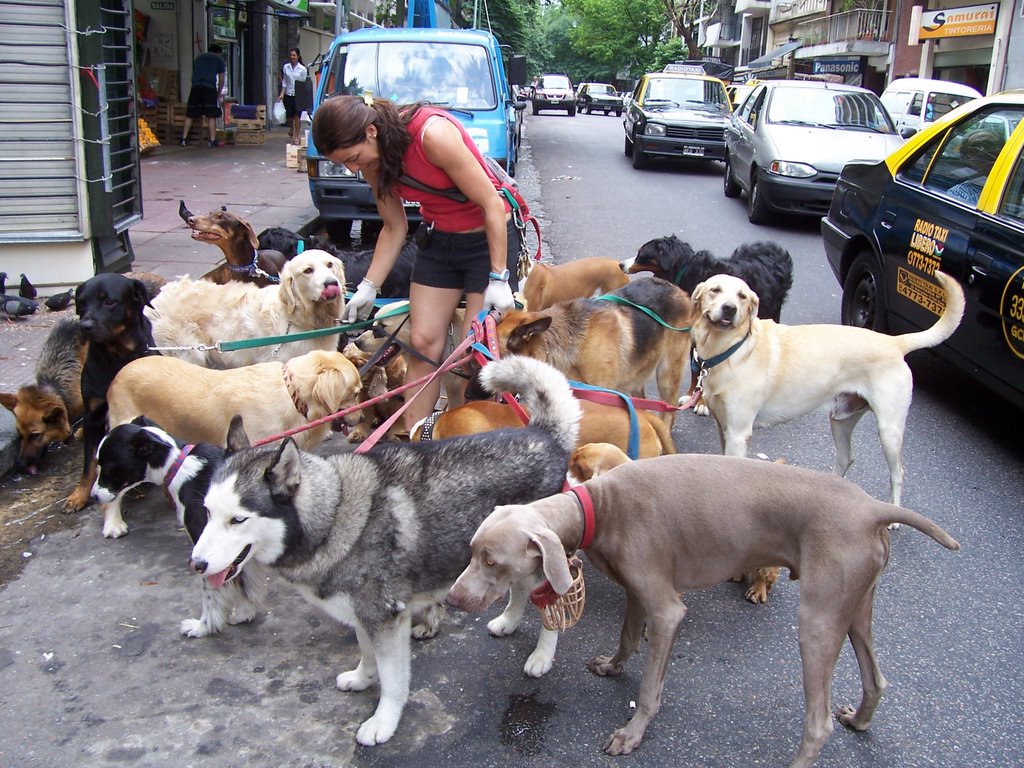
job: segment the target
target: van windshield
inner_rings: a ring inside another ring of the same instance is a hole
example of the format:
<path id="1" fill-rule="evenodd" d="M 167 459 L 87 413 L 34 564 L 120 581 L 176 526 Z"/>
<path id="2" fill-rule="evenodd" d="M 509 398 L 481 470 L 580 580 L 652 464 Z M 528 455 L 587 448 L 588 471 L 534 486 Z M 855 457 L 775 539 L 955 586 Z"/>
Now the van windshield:
<path id="1" fill-rule="evenodd" d="M 361 95 L 366 91 L 401 105 L 422 101 L 438 105 L 468 110 L 493 110 L 497 105 L 496 91 L 488 61 L 487 50 L 481 45 L 422 42 L 381 42 L 377 43 L 354 43 L 339 48 L 332 64 L 329 81 L 332 94 Z"/>

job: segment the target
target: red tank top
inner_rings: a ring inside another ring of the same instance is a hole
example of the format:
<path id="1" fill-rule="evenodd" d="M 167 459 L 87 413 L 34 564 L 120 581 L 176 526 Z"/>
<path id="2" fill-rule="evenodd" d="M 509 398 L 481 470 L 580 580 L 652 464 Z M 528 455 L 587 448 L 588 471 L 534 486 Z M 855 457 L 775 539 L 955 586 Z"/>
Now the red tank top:
<path id="1" fill-rule="evenodd" d="M 489 171 L 479 150 L 460 122 L 452 117 L 444 110 L 432 107 L 421 107 L 406 127 L 413 139 L 403 156 L 402 168 L 405 174 L 427 186 L 444 190 L 455 188 L 455 183 L 443 170 L 429 161 L 423 152 L 422 133 L 427 120 L 434 116 L 439 116 L 456 126 L 465 144 L 478 160 L 497 190 L 501 185 Z M 485 221 L 482 209 L 472 201 L 458 202 L 446 197 L 410 187 L 398 182 L 398 190 L 403 199 L 420 203 L 420 212 L 425 220 L 434 223 L 439 230 L 450 232 L 466 231 L 482 227 Z M 506 211 L 510 210 L 506 200 L 505 205 Z"/>

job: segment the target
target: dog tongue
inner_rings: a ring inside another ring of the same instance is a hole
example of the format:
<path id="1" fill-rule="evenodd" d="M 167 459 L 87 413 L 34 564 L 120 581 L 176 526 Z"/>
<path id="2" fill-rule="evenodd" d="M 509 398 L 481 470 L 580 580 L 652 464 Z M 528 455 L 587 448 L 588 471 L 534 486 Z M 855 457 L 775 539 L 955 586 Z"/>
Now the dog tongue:
<path id="1" fill-rule="evenodd" d="M 340 293 L 340 286 L 335 284 L 325 286 L 322 292 L 322 300 L 330 300 L 337 297 Z"/>
<path id="2" fill-rule="evenodd" d="M 207 579 L 210 586 L 215 589 L 220 588 L 225 582 L 233 567 L 229 566 L 228 568 L 218 573 L 208 575 Z"/>

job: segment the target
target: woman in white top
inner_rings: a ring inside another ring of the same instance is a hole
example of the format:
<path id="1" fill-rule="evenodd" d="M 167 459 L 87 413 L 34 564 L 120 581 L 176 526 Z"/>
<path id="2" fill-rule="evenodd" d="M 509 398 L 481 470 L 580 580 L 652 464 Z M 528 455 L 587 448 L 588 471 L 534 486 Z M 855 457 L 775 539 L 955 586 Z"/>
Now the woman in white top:
<path id="1" fill-rule="evenodd" d="M 289 52 L 289 61 L 283 65 L 281 87 L 278 98 L 285 105 L 286 118 L 289 128 L 289 137 L 294 145 L 299 145 L 301 141 L 299 124 L 301 113 L 296 104 L 296 82 L 305 82 L 307 78 L 307 70 L 304 65 L 298 48 L 292 48 Z"/>

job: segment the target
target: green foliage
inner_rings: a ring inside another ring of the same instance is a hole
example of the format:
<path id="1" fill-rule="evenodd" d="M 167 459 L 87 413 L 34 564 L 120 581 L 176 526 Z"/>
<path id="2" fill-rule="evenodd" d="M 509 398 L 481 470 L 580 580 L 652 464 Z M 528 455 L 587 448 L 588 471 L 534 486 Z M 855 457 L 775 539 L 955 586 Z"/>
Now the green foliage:
<path id="1" fill-rule="evenodd" d="M 476 13 L 475 26 L 481 29 L 489 29 L 502 45 L 507 45 L 516 53 L 526 52 L 529 48 L 538 8 L 538 0 L 452 0 L 449 4 L 453 18 L 461 20 L 463 27 L 470 27 L 474 25 L 474 12 Z"/>
<path id="2" fill-rule="evenodd" d="M 654 58 L 656 46 L 665 37 L 667 20 L 662 0 L 562 0 L 561 9 L 573 19 L 570 39 L 573 51 L 591 64 L 592 69 L 615 75 L 623 74 L 629 77 L 637 77 L 649 68 Z M 546 8 L 546 13 L 554 11 L 555 7 Z"/>

